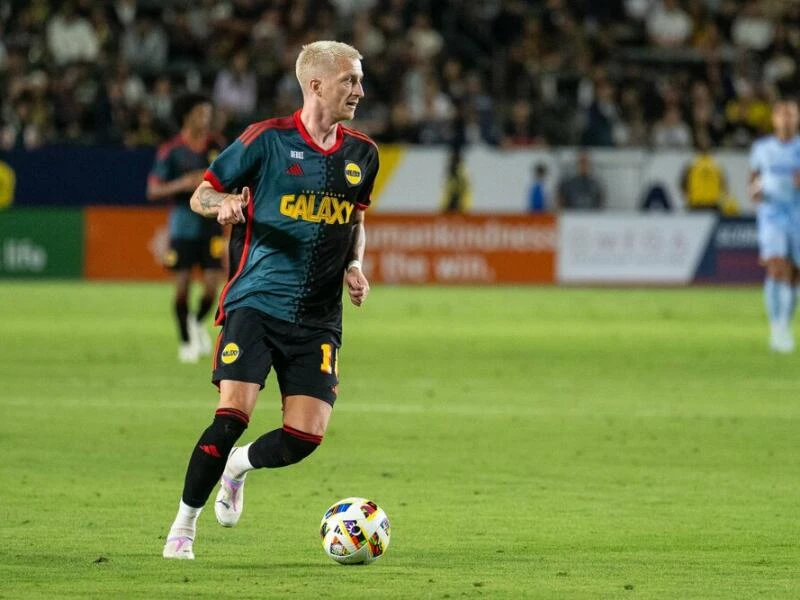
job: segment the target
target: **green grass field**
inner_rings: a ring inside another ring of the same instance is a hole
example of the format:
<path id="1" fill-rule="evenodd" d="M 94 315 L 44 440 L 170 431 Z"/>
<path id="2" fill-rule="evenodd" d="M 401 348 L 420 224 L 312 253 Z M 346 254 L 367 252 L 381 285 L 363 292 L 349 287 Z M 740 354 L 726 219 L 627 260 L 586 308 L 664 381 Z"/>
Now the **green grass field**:
<path id="1" fill-rule="evenodd" d="M 250 475 L 246 511 L 237 529 L 219 528 L 210 508 L 200 517 L 195 562 L 165 561 L 159 554 L 179 497 L 186 460 L 197 435 L 209 423 L 216 399 L 207 364 L 177 365 L 168 285 L 0 283 L 0 448 L 5 499 L 0 522 L 0 598 L 655 598 L 800 598 L 800 356 L 768 355 L 760 295 L 757 289 L 607 290 L 536 288 L 462 289 L 376 288 L 365 309 L 346 308 L 340 396 L 323 448 L 298 466 Z M 341 567 L 324 556 L 317 533 L 320 517 L 331 502 L 348 495 L 370 496 L 387 510 L 394 533 L 387 555 L 368 567 Z M 251 440 L 280 422 L 276 385 L 271 380 L 243 440 Z"/>

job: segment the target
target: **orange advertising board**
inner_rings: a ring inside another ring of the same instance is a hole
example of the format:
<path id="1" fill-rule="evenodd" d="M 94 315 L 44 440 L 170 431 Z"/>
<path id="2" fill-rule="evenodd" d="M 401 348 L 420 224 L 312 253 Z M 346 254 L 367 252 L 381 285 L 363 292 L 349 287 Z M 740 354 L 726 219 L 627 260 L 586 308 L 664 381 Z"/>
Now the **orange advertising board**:
<path id="1" fill-rule="evenodd" d="M 554 283 L 555 279 L 556 222 L 553 216 L 392 214 L 369 211 L 366 218 L 367 248 L 364 267 L 367 275 L 373 283 L 405 284 L 426 284 Z M 86 241 L 84 274 L 88 279 L 137 280 L 162 280 L 170 278 L 161 261 L 168 247 L 167 208 L 92 207 L 85 210 Z"/>
<path id="2" fill-rule="evenodd" d="M 426 284 L 554 283 L 555 279 L 555 256 L 557 241 L 557 228 L 554 216 L 504 215 L 474 215 L 386 214 L 369 211 L 366 217 L 367 243 L 365 270 L 371 281 L 377 283 Z"/>
<path id="3" fill-rule="evenodd" d="M 135 280 L 163 280 L 171 278 L 169 272 L 163 267 L 162 258 L 168 249 L 169 240 L 167 223 L 168 210 L 162 207 L 150 208 L 115 207 L 90 207 L 85 210 L 85 252 L 84 275 L 88 279 Z"/>

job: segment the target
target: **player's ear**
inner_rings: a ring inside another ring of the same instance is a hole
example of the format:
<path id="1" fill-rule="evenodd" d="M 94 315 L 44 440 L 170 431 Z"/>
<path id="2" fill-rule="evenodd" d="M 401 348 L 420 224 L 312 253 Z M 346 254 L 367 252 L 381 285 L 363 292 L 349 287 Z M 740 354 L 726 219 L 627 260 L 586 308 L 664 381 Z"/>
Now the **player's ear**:
<path id="1" fill-rule="evenodd" d="M 309 81 L 309 88 L 312 94 L 319 96 L 321 96 L 322 92 L 322 80 L 314 78 Z"/>

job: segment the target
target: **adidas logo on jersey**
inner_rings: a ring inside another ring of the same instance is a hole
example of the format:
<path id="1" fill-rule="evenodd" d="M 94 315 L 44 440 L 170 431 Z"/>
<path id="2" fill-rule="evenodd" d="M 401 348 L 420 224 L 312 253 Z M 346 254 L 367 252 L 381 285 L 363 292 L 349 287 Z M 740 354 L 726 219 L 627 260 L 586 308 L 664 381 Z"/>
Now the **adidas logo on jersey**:
<path id="1" fill-rule="evenodd" d="M 301 176 L 305 173 L 299 163 L 294 163 L 288 167 L 286 171 L 287 174 L 297 176 Z"/>

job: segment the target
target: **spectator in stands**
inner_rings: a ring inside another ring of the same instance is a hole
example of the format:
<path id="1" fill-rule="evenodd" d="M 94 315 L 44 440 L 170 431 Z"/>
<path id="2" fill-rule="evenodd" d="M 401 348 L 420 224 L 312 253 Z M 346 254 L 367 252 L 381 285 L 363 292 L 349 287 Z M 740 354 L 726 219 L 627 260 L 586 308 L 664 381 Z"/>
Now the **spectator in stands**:
<path id="1" fill-rule="evenodd" d="M 493 145 L 497 143 L 498 136 L 495 128 L 494 101 L 492 97 L 484 91 L 483 80 L 478 72 L 472 71 L 465 76 L 465 86 L 464 107 L 468 140 L 474 143 L 481 142 Z"/>
<path id="2" fill-rule="evenodd" d="M 684 195 L 685 207 L 691 211 L 707 211 L 722 212 L 727 195 L 727 185 L 725 173 L 711 154 L 711 139 L 705 135 L 699 135 L 696 146 L 697 152 L 693 159 L 684 169 L 681 180 L 681 188 Z"/>
<path id="3" fill-rule="evenodd" d="M 441 34 L 432 27 L 430 17 L 424 13 L 418 13 L 415 18 L 412 25 L 407 34 L 407 40 L 412 54 L 416 59 L 424 61 L 430 61 L 436 58 L 442 49 L 444 44 L 444 40 Z"/>
<path id="4" fill-rule="evenodd" d="M 549 201 L 549 192 L 547 188 L 547 180 L 548 170 L 546 164 L 539 162 L 532 166 L 533 182 L 529 191 L 528 198 L 527 209 L 529 213 L 542 213 L 548 211 Z"/>
<path id="5" fill-rule="evenodd" d="M 159 23 L 160 13 L 153 11 L 151 12 L 142 12 L 132 26 L 127 29 L 122 37 L 121 50 L 122 57 L 136 72 L 151 74 L 158 74 L 163 72 L 167 62 L 168 54 L 168 40 L 164 29 Z"/>
<path id="6" fill-rule="evenodd" d="M 562 210 L 601 210 L 605 204 L 604 190 L 599 181 L 591 174 L 591 160 L 589 154 L 585 151 L 579 151 L 577 158 L 577 170 L 575 174 L 563 177 L 558 186 L 557 198 L 558 208 Z"/>
<path id="7" fill-rule="evenodd" d="M 159 144 L 163 138 L 158 129 L 152 110 L 147 105 L 141 105 L 137 112 L 131 129 L 125 134 L 125 145 L 130 147 L 143 146 L 155 146 Z"/>
<path id="8" fill-rule="evenodd" d="M 692 131 L 682 117 L 678 106 L 673 105 L 666 108 L 662 117 L 653 127 L 652 138 L 653 145 L 658 149 L 677 149 L 690 148 L 692 143 Z"/>
<path id="9" fill-rule="evenodd" d="M 678 47 L 687 43 L 692 33 L 692 22 L 690 18 L 680 7 L 677 0 L 665 0 L 649 14 L 646 24 L 648 36 L 655 45 L 663 47 Z"/>
<path id="10" fill-rule="evenodd" d="M 692 85 L 691 98 L 691 113 L 689 121 L 692 132 L 692 136 L 695 141 L 702 135 L 707 137 L 712 145 L 716 146 L 722 142 L 725 131 L 724 119 L 715 106 L 707 84 L 702 81 L 697 81 Z"/>
<path id="11" fill-rule="evenodd" d="M 127 29 L 133 25 L 137 15 L 137 0 L 115 0 L 113 3 L 113 10 L 117 20 L 124 29 Z"/>
<path id="12" fill-rule="evenodd" d="M 352 39 L 354 47 L 358 48 L 360 52 L 365 58 L 365 62 L 369 62 L 372 58 L 380 55 L 386 50 L 386 40 L 384 35 L 380 29 L 374 25 L 369 12 L 362 10 L 355 14 L 352 27 Z"/>
<path id="13" fill-rule="evenodd" d="M 429 77 L 426 83 L 421 105 L 417 109 L 417 120 L 419 127 L 419 142 L 426 144 L 441 144 L 449 141 L 451 136 L 450 126 L 455 115 L 455 107 L 452 101 L 441 89 L 438 80 L 434 77 Z"/>
<path id="14" fill-rule="evenodd" d="M 470 208 L 472 203 L 471 188 L 470 182 L 463 165 L 463 157 L 461 151 L 457 149 L 451 152 L 448 165 L 444 188 L 442 205 L 445 213 L 466 213 Z"/>
<path id="15" fill-rule="evenodd" d="M 110 82 L 117 86 L 127 109 L 132 109 L 145 99 L 147 91 L 146 87 L 142 79 L 136 74 L 131 72 L 128 64 L 121 60 L 116 63 Z"/>
<path id="16" fill-rule="evenodd" d="M 619 146 L 641 147 L 649 145 L 649 130 L 645 121 L 643 108 L 638 90 L 632 86 L 622 89 L 620 103 L 620 113 L 621 119 L 616 129 L 614 137 Z"/>
<path id="17" fill-rule="evenodd" d="M 13 112 L 10 120 L 0 131 L 0 148 L 4 150 L 22 149 L 29 150 L 34 149 L 42 145 L 44 141 L 43 131 L 33 122 L 33 99 L 31 93 L 26 91 L 16 98 L 13 104 Z"/>
<path id="18" fill-rule="evenodd" d="M 619 114 L 615 99 L 615 89 L 607 79 L 602 79 L 595 87 L 595 98 L 587 111 L 586 124 L 582 138 L 582 145 L 593 147 L 614 145 L 614 130 L 619 122 Z"/>
<path id="19" fill-rule="evenodd" d="M 544 141 L 538 134 L 532 113 L 532 109 L 530 101 L 526 99 L 518 99 L 511 107 L 510 115 L 505 124 L 502 145 L 507 148 L 516 148 L 538 146 L 543 145 Z"/>
<path id="20" fill-rule="evenodd" d="M 760 2 L 756 0 L 749 0 L 735 19 L 732 26 L 732 40 L 737 47 L 760 52 L 766 50 L 773 40 L 774 34 L 774 27 L 771 21 L 764 16 Z"/>
<path id="21" fill-rule="evenodd" d="M 76 141 L 104 138 L 109 106 L 115 122 L 128 123 L 141 99 L 142 76 L 149 82 L 162 75 L 175 76 L 170 94 L 213 88 L 220 64 L 240 50 L 248 54 L 258 90 L 244 113 L 288 113 L 299 103 L 292 63 L 286 60 L 309 36 L 341 35 L 354 41 L 367 57 L 368 109 L 358 118 L 383 141 L 411 140 L 445 144 L 453 138 L 453 117 L 433 120 L 427 106 L 460 106 L 466 142 L 500 144 L 505 124 L 518 118 L 517 98 L 529 99 L 528 117 L 547 144 L 638 145 L 651 139 L 650 130 L 665 114 L 664 85 L 680 91 L 680 105 L 694 134 L 703 129 L 715 145 L 742 146 L 769 127 L 764 109 L 773 89 L 792 93 L 800 80 L 796 57 L 800 51 L 800 2 L 719 0 L 574 0 L 466 2 L 410 2 L 406 0 L 331 0 L 266 3 L 260 0 L 204 0 L 157 3 L 132 0 L 89 1 L 13 0 L 0 3 L 0 129 L 11 122 L 16 98 L 27 88 L 26 79 L 36 69 L 48 74 L 55 126 L 45 130 L 45 139 Z M 704 80 L 710 100 L 699 107 L 682 96 L 695 78 Z M 86 75 L 67 68 L 78 61 L 94 66 Z M 133 74 L 119 75 L 109 65 L 128 63 Z M 86 98 L 95 98 L 101 108 L 87 107 Z M 233 122 L 227 134 L 236 136 L 240 123 Z M 124 89 L 125 106 L 118 102 Z"/>
<path id="22" fill-rule="evenodd" d="M 725 105 L 725 116 L 727 124 L 727 133 L 726 137 L 729 145 L 740 147 L 747 147 L 758 137 L 765 134 L 771 130 L 771 103 L 762 94 L 758 94 L 753 84 L 745 79 L 741 79 L 736 87 L 738 97 L 733 98 Z"/>
<path id="23" fill-rule="evenodd" d="M 257 82 L 255 73 L 249 68 L 249 55 L 247 50 L 243 49 L 236 52 L 231 59 L 229 67 L 219 72 L 214 85 L 213 101 L 216 106 L 230 115 L 234 120 L 242 122 L 247 120 L 255 113 L 258 96 Z"/>
<path id="24" fill-rule="evenodd" d="M 173 96 L 171 79 L 166 75 L 161 75 L 155 81 L 151 92 L 147 97 L 145 103 L 156 122 L 165 129 L 171 126 L 177 126 L 172 122 L 173 114 Z"/>
<path id="25" fill-rule="evenodd" d="M 782 85 L 789 86 L 797 71 L 797 65 L 794 57 L 798 51 L 790 39 L 787 27 L 779 23 L 775 30 L 775 36 L 773 42 L 766 51 L 767 57 L 763 67 L 763 76 L 766 83 L 770 85 Z"/>
<path id="26" fill-rule="evenodd" d="M 92 62 L 96 60 L 99 50 L 99 45 L 96 33 L 89 21 L 77 13 L 75 5 L 72 1 L 67 0 L 61 7 L 60 11 L 51 19 L 47 27 L 47 46 L 57 66 L 61 66 L 78 61 Z"/>

